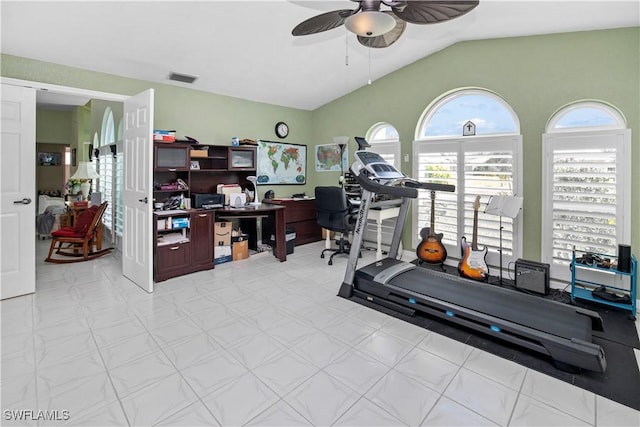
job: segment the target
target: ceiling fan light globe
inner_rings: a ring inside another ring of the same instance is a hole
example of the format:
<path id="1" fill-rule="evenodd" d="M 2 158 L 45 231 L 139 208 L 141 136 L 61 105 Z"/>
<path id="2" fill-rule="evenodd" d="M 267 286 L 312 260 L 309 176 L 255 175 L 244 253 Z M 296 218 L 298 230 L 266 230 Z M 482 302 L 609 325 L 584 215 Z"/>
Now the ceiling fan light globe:
<path id="1" fill-rule="evenodd" d="M 377 37 L 390 31 L 395 27 L 396 23 L 395 19 L 388 14 L 376 11 L 364 11 L 350 16 L 344 20 L 344 24 L 349 31 L 363 37 Z"/>

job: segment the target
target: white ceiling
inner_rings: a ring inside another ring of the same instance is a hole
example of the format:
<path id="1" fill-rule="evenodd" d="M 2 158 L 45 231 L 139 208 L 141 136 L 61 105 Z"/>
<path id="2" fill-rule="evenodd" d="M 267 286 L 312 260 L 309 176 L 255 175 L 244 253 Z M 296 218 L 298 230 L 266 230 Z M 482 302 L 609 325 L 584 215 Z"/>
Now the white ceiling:
<path id="1" fill-rule="evenodd" d="M 334 9 L 355 9 L 356 3 L 346 0 L 185 1 L 36 2 L 2 0 L 1 4 L 1 45 L 3 53 L 160 83 L 166 83 L 239 98 L 307 110 L 315 109 L 393 71 L 460 41 L 634 26 L 640 25 L 640 0 L 611 1 L 560 1 L 480 0 L 480 5 L 466 15 L 444 23 L 423 26 L 410 24 L 401 39 L 389 48 L 369 50 L 358 44 L 356 38 L 342 27 L 319 34 L 294 38 L 290 32 L 296 24 L 317 14 Z M 193 85 L 168 81 L 170 71 L 200 76 Z"/>

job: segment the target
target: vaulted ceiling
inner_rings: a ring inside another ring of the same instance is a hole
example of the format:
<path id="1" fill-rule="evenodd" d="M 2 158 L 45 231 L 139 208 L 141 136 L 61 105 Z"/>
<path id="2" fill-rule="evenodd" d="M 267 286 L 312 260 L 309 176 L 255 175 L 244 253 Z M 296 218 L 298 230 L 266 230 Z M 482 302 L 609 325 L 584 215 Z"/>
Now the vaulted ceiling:
<path id="1" fill-rule="evenodd" d="M 397 43 L 385 49 L 370 49 L 360 45 L 354 36 L 342 27 L 314 35 L 293 38 L 291 31 L 296 24 L 317 14 L 336 9 L 355 9 L 357 4 L 348 0 L 182 1 L 37 2 L 2 0 L 1 4 L 1 45 L 3 53 L 154 82 L 171 84 L 234 97 L 300 109 L 313 110 L 391 72 L 460 41 L 636 26 L 640 25 L 640 4 L 638 0 L 614 1 L 560 1 L 480 0 L 480 5 L 464 16 L 444 23 L 425 25 L 408 24 L 406 32 Z M 192 85 L 167 80 L 172 71 L 200 77 Z"/>

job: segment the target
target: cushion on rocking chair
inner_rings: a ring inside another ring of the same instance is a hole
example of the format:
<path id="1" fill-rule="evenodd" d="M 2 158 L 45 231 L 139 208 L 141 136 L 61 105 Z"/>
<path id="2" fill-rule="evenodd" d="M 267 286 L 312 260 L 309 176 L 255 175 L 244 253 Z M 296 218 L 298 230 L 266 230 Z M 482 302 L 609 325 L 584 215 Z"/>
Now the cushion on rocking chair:
<path id="1" fill-rule="evenodd" d="M 99 206 L 92 206 L 86 210 L 81 213 L 78 217 L 74 226 L 64 227 L 56 231 L 51 233 L 52 236 L 57 237 L 76 237 L 80 238 L 85 236 L 92 222 L 95 215 L 99 208 Z"/>

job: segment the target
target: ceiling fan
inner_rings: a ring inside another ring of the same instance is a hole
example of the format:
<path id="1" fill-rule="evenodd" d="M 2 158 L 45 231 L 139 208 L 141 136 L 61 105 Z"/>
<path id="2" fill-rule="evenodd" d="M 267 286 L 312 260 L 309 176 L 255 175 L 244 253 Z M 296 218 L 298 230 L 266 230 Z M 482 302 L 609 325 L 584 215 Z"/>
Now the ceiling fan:
<path id="1" fill-rule="evenodd" d="M 300 36 L 314 34 L 336 28 L 344 24 L 348 30 L 356 34 L 359 42 L 364 46 L 376 48 L 388 47 L 398 40 L 404 31 L 407 22 L 417 24 L 429 24 L 441 22 L 456 18 L 465 14 L 477 6 L 479 2 L 478 0 L 451 1 L 389 0 L 350 0 L 359 4 L 355 10 L 343 9 L 327 12 L 308 19 L 297 25 L 292 31 L 292 36 Z M 380 11 L 381 3 L 392 9 Z"/>

